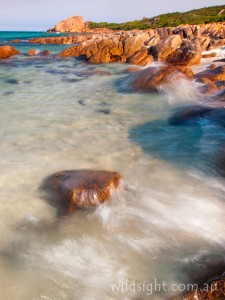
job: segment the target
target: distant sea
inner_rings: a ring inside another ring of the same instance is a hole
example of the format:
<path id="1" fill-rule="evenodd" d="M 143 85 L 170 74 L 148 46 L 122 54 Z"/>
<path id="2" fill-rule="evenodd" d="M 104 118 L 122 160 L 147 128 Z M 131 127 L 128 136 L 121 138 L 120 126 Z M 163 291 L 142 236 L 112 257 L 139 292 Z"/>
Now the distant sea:
<path id="1" fill-rule="evenodd" d="M 17 39 L 26 40 L 30 38 L 44 37 L 53 36 L 54 34 L 46 32 L 36 31 L 0 31 L 0 43 L 4 43 L 14 39 Z M 63 34 L 59 33 L 61 34 L 57 34 L 57 36 L 60 35 L 65 35 L 67 34 Z"/>
<path id="2" fill-rule="evenodd" d="M 23 53 L 27 52 L 30 48 L 34 48 L 33 47 L 28 41 L 28 39 L 35 38 L 43 37 L 64 36 L 69 35 L 66 33 L 52 33 L 37 31 L 0 31 L 0 46 L 2 45 L 9 44 L 9 43 L 19 50 Z M 51 51 L 52 52 L 56 52 L 61 50 L 65 48 L 65 45 L 48 45 L 48 47 L 45 45 L 38 45 L 38 49 L 42 50 L 47 49 Z M 10 41 L 15 39 L 18 39 L 22 41 L 22 43 L 11 43 Z M 34 46 L 37 47 L 37 45 Z"/>

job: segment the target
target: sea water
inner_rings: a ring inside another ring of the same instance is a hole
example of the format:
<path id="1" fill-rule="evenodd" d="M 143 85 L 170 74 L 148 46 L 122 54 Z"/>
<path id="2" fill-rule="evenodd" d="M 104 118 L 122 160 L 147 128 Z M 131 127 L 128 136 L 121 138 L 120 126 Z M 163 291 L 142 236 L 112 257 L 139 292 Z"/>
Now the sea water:
<path id="1" fill-rule="evenodd" d="M 1 161 L 0 176 L 0 295 L 1 299 L 13 300 L 106 299 L 167 299 L 183 291 L 189 283 L 201 283 L 224 270 L 225 226 L 224 180 L 217 171 L 217 161 L 224 149 L 225 136 L 223 128 L 215 124 L 204 121 L 187 126 L 171 126 L 168 120 L 176 110 L 188 104 L 198 103 L 199 96 L 194 85 L 188 81 L 174 82 L 174 87 L 159 94 L 131 92 L 123 86 L 127 65 L 117 64 L 91 66 L 77 59 L 41 58 L 31 58 L 21 55 L 14 58 L 0 61 L 0 157 Z M 85 169 L 119 171 L 123 177 L 123 184 L 120 190 L 112 194 L 110 200 L 96 208 L 79 210 L 68 218 L 57 219 L 57 209 L 48 202 L 45 193 L 40 187 L 43 179 L 58 170 Z M 34 45 L 24 42 L 16 47 L 24 53 L 30 48 L 47 49 L 56 53 L 66 46 Z M 37 35 L 16 34 L 12 38 L 29 38 Z"/>

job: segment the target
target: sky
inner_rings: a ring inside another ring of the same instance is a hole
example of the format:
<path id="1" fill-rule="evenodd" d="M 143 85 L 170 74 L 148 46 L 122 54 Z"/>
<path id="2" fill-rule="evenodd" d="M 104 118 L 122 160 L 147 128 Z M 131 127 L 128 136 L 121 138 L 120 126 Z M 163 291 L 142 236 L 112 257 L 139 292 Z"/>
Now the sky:
<path id="1" fill-rule="evenodd" d="M 59 1 L 53 0 L 0 0 L 0 31 L 9 30 L 45 31 L 60 21 L 69 17 L 79 15 L 83 16 L 86 21 L 94 21 L 98 22 L 102 21 L 113 22 L 123 22 L 141 19 L 144 17 L 153 17 L 163 13 L 179 11 L 180 12 L 186 11 L 197 8 L 219 5 L 224 5 L 225 1 L 221 0 L 191 0 L 187 1 L 181 0 L 164 0 L 158 1 L 154 0 L 63 0 Z"/>

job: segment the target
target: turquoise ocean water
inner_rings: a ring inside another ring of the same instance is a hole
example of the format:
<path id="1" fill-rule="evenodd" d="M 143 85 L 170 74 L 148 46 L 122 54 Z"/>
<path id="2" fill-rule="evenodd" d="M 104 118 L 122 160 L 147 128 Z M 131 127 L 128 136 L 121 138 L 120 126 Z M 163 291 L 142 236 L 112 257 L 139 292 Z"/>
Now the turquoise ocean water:
<path id="1" fill-rule="evenodd" d="M 0 45 L 5 45 L 9 43 L 16 47 L 19 50 L 23 53 L 26 53 L 29 49 L 33 47 L 28 41 L 29 39 L 33 38 L 44 37 L 61 36 L 65 36 L 68 34 L 64 34 L 58 33 L 56 34 L 44 32 L 33 32 L 7 31 L 0 31 Z M 42 50 L 40 51 L 47 49 L 47 48 L 54 53 L 58 52 L 65 48 L 62 44 L 61 46 L 49 45 L 48 47 L 45 45 L 35 45 L 33 46 L 37 48 Z M 22 40 L 22 43 L 12 43 L 9 41 L 16 39 Z"/>

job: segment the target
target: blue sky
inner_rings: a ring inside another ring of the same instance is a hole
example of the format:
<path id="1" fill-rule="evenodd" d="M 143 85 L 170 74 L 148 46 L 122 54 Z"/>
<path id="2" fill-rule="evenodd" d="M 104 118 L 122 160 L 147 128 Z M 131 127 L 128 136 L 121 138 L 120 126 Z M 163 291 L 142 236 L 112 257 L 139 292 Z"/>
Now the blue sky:
<path id="1" fill-rule="evenodd" d="M 180 11 L 185 11 L 208 6 L 221 5 L 225 4 L 225 2 L 221 0 L 191 0 L 187 1 L 179 0 L 162 0 L 160 1 L 146 0 L 67 0 L 55 1 L 57 0 L 1 0 L 0 13 L 0 30 L 46 30 L 54 25 L 61 20 L 76 15 L 82 15 L 86 21 L 90 20 L 95 21 L 121 22 L 130 20 L 141 19 L 144 17 L 152 17 L 162 13 Z"/>

